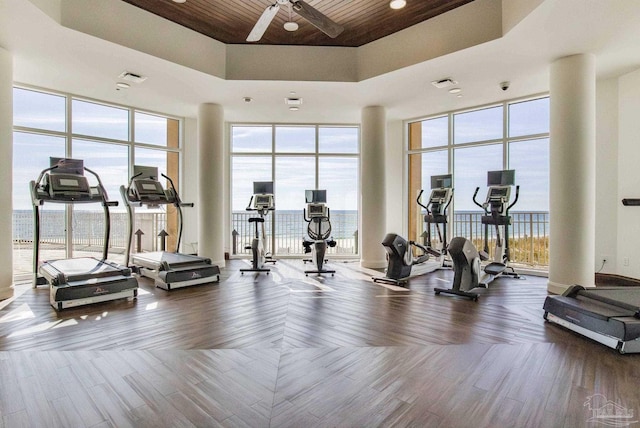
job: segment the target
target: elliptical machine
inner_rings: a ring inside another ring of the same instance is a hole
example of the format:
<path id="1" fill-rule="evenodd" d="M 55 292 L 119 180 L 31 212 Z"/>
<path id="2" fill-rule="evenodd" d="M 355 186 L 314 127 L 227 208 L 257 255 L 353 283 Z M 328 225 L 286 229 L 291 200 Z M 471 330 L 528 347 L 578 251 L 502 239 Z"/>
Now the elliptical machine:
<path id="1" fill-rule="evenodd" d="M 415 276 L 432 272 L 444 266 L 447 249 L 446 227 L 447 223 L 447 209 L 451 201 L 453 193 L 451 174 L 431 176 L 431 192 L 428 205 L 421 204 L 421 197 L 424 191 L 422 189 L 416 200 L 418 205 L 426 210 L 424 218 L 427 227 L 426 231 L 425 246 L 413 241 L 409 241 L 394 233 L 387 234 L 382 243 L 387 253 L 388 264 L 385 277 L 372 277 L 374 282 L 382 282 L 395 285 L 405 285 L 410 278 L 414 266 L 426 263 L 432 255 L 440 259 L 424 269 Z M 439 242 L 437 248 L 431 247 L 431 224 L 435 224 Z M 444 228 L 441 234 L 440 223 Z"/>
<path id="2" fill-rule="evenodd" d="M 511 190 L 515 183 L 515 170 L 504 170 L 502 171 L 489 171 L 487 177 L 488 192 L 485 203 L 481 204 L 475 199 L 480 187 L 475 190 L 473 197 L 474 203 L 483 209 L 485 214 L 481 217 L 481 222 L 484 226 L 484 249 L 480 254 L 483 260 L 489 260 L 489 226 L 494 226 L 496 241 L 492 261 L 483 268 L 484 274 L 478 282 L 485 287 L 496 278 L 501 275 L 521 278 L 509 264 L 510 259 L 509 240 L 509 227 L 512 221 L 508 211 L 517 203 L 519 195 L 519 186 L 515 187 L 515 199 L 510 204 Z"/>
<path id="3" fill-rule="evenodd" d="M 417 204 L 426 210 L 424 221 L 426 226 L 425 235 L 425 246 L 429 254 L 435 257 L 443 257 L 442 262 L 443 266 L 450 267 L 446 261 L 448 241 L 447 240 L 447 229 L 448 219 L 447 210 L 453 198 L 452 176 L 449 174 L 445 175 L 431 176 L 431 193 L 427 205 L 421 204 L 421 197 L 424 191 L 422 189 L 417 199 Z M 435 248 L 432 245 L 432 234 L 431 236 L 432 224 L 437 234 L 438 242 Z M 442 224 L 442 231 L 440 226 Z"/>
<path id="4" fill-rule="evenodd" d="M 244 248 L 252 250 L 252 267 L 240 269 L 241 275 L 245 272 L 264 272 L 268 274 L 270 272 L 269 268 L 264 267 L 266 263 L 275 263 L 276 261 L 272 258 L 271 254 L 265 251 L 266 245 L 266 238 L 264 222 L 265 222 L 265 217 L 269 211 L 275 210 L 273 187 L 273 182 L 253 182 L 253 194 L 246 209 L 248 211 L 256 211 L 260 217 L 252 217 L 248 219 L 249 224 L 254 224 L 254 236 L 251 245 L 248 245 Z"/>
<path id="5" fill-rule="evenodd" d="M 305 201 L 308 205 L 303 211 L 304 220 L 308 223 L 307 232 L 310 239 L 303 238 L 303 245 L 305 254 L 311 253 L 311 260 L 304 259 L 304 262 L 310 261 L 315 265 L 316 269 L 304 271 L 306 276 L 311 273 L 322 274 L 329 273 L 333 276 L 336 270 L 324 269 L 325 257 L 327 246 L 332 248 L 336 246 L 336 241 L 331 238 L 330 210 L 326 205 L 326 190 L 305 190 Z"/>
<path id="6" fill-rule="evenodd" d="M 458 295 L 478 301 L 478 295 L 469 291 L 480 286 L 488 287 L 488 283 L 500 275 L 509 275 L 515 278 L 521 278 L 509 264 L 509 257 L 508 226 L 512 223 L 508 212 L 517 202 L 519 194 L 519 186 L 516 186 L 516 195 L 514 201 L 509 204 L 512 187 L 515 181 L 515 170 L 488 171 L 488 191 L 486 200 L 482 205 L 475 200 L 480 187 L 475 190 L 473 197 L 474 202 L 482 208 L 485 213 L 480 220 L 485 225 L 484 236 L 484 251 L 479 253 L 471 241 L 462 237 L 453 238 L 448 249 L 453 262 L 454 274 L 454 282 L 451 289 L 434 288 L 436 296 L 441 293 Z M 496 244 L 493 261 L 482 269 L 480 261 L 489 259 L 488 237 L 489 225 L 494 225 L 496 232 Z M 504 234 L 499 234 L 502 226 Z"/>
<path id="7" fill-rule="evenodd" d="M 388 264 L 385 277 L 372 277 L 374 282 L 381 282 L 396 285 L 403 285 L 407 283 L 410 278 L 412 266 L 426 262 L 430 258 L 427 248 L 413 241 L 408 241 L 402 237 L 394 233 L 388 233 L 382 242 L 388 256 Z M 416 256 L 414 256 L 413 248 L 421 252 Z"/>

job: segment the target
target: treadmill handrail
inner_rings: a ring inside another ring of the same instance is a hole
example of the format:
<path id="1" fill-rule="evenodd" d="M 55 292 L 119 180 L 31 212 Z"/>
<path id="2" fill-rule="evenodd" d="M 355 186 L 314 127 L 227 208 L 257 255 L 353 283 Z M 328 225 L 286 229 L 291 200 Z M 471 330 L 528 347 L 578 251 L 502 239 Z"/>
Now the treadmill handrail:
<path id="1" fill-rule="evenodd" d="M 178 235 L 175 250 L 176 254 L 179 250 L 182 236 L 183 228 L 183 216 L 181 208 L 183 206 L 189 206 L 187 205 L 183 205 L 173 181 L 170 177 L 162 173 L 160 175 L 169 181 L 173 195 L 175 199 L 174 206 L 176 207 L 179 219 L 178 220 Z M 193 204 L 190 205 L 193 206 Z"/>
<path id="2" fill-rule="evenodd" d="M 35 187 L 37 188 L 39 187 L 42 180 L 47 172 L 51 171 L 59 167 L 58 165 L 55 165 L 46 169 L 42 170 L 37 179 L 35 182 Z"/>

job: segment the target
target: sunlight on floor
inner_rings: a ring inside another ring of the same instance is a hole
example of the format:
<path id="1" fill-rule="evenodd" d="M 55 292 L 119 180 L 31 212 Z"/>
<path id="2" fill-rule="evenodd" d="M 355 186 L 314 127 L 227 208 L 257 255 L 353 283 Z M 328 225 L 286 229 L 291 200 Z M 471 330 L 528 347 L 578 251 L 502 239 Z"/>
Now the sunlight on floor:
<path id="1" fill-rule="evenodd" d="M 0 319 L 0 323 L 5 323 L 22 320 L 33 318 L 35 318 L 35 316 L 28 304 L 24 303 L 1 318 Z"/>

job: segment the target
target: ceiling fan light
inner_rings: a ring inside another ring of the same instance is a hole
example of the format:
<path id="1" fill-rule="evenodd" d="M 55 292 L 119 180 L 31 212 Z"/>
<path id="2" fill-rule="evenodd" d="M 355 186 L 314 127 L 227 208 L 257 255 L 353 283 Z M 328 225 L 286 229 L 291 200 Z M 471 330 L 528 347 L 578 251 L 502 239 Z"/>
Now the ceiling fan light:
<path id="1" fill-rule="evenodd" d="M 297 23 L 293 21 L 288 21 L 284 23 L 284 28 L 285 30 L 290 32 L 297 31 L 299 27 Z"/>
<path id="2" fill-rule="evenodd" d="M 393 9 L 400 9 L 406 6 L 406 0 L 391 0 L 390 3 L 390 7 Z"/>

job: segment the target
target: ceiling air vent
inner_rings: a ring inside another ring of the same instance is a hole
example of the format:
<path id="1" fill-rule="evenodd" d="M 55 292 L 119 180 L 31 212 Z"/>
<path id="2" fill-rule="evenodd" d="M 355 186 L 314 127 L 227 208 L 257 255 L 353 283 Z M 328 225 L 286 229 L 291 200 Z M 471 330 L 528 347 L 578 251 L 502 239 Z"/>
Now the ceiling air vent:
<path id="1" fill-rule="evenodd" d="M 123 71 L 118 77 L 121 79 L 136 83 L 140 83 L 144 82 L 147 78 L 148 77 L 144 76 L 134 73 L 126 71 Z"/>
<path id="2" fill-rule="evenodd" d="M 302 98 L 285 98 L 285 103 L 288 105 L 298 106 L 302 104 Z"/>
<path id="3" fill-rule="evenodd" d="M 431 82 L 436 88 L 440 89 L 445 88 L 456 85 L 458 82 L 455 81 L 450 78 L 443 78 L 445 79 L 436 80 Z"/>

